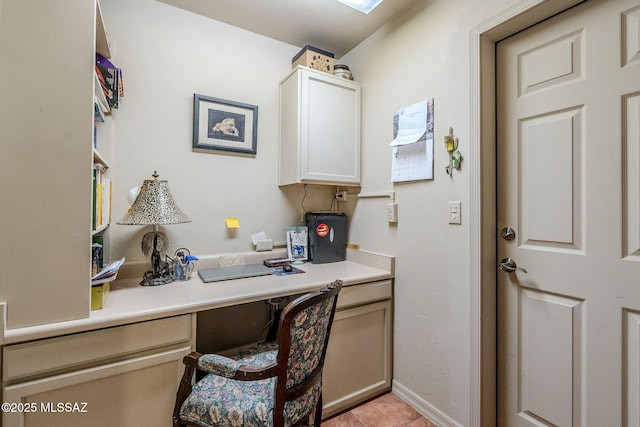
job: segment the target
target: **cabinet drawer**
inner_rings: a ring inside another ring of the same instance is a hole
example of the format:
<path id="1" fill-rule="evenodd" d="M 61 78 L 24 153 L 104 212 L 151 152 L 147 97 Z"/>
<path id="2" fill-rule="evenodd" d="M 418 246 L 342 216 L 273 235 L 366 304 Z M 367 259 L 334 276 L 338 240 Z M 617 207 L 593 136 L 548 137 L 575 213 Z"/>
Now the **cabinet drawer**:
<path id="1" fill-rule="evenodd" d="M 390 279 L 382 281 L 358 285 L 343 287 L 339 295 L 337 305 L 337 310 L 353 306 L 389 299 L 392 297 L 392 284 Z"/>
<path id="2" fill-rule="evenodd" d="M 147 427 L 170 426 L 176 391 L 184 368 L 182 358 L 191 351 L 191 345 L 183 345 L 164 351 L 152 352 L 143 356 L 127 358 L 111 363 L 23 382 L 2 388 L 4 402 L 19 403 L 36 410 L 17 412 L 9 411 L 2 413 L 2 426 L 42 427 L 62 426 L 67 427 L 102 427 L 125 426 Z M 85 411 L 60 410 L 58 404 L 71 403 Z"/>
<path id="3" fill-rule="evenodd" d="M 7 346 L 4 350 L 3 361 L 3 380 L 5 384 L 23 378 L 32 377 L 92 364 L 134 353 L 185 342 L 191 341 L 191 314 L 110 328 Z"/>

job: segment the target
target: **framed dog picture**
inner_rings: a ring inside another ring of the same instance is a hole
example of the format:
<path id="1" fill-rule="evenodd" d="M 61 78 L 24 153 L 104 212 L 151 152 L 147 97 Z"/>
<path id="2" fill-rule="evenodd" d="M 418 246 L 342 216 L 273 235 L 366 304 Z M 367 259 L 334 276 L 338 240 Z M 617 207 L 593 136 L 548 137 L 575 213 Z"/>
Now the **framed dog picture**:
<path id="1" fill-rule="evenodd" d="M 196 94 L 194 94 L 194 116 L 193 139 L 193 148 L 252 154 L 257 154 L 257 126 L 258 110 L 257 106 Z"/>

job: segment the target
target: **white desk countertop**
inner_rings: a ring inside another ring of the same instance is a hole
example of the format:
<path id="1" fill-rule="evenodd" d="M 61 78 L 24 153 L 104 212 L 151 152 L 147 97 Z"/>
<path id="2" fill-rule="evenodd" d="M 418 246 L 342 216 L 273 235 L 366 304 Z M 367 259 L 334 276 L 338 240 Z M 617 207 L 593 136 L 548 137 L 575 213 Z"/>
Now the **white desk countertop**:
<path id="1" fill-rule="evenodd" d="M 4 333 L 4 345 L 25 341 L 81 332 L 184 314 L 287 295 L 306 292 L 320 288 L 336 279 L 342 279 L 344 286 L 393 278 L 392 266 L 389 270 L 370 266 L 363 263 L 348 260 L 340 262 L 327 264 L 316 264 L 306 263 L 297 267 L 306 272 L 282 276 L 271 275 L 209 283 L 204 283 L 195 271 L 190 281 L 177 281 L 169 284 L 151 287 L 144 287 L 139 285 L 140 278 L 127 280 L 118 280 L 113 283 L 103 309 L 91 311 L 89 317 L 81 319 L 7 330 Z"/>

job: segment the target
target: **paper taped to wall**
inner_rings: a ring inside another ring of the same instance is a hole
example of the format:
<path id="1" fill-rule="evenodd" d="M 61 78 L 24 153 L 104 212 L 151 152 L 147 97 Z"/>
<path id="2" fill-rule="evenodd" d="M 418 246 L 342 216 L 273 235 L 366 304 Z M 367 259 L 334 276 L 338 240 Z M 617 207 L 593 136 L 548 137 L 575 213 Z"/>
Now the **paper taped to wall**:
<path id="1" fill-rule="evenodd" d="M 390 145 L 392 146 L 392 170 L 391 182 L 397 182 L 433 179 L 433 162 L 434 120 L 433 98 L 399 109 L 394 115 L 393 122 L 393 134 L 394 138 Z"/>

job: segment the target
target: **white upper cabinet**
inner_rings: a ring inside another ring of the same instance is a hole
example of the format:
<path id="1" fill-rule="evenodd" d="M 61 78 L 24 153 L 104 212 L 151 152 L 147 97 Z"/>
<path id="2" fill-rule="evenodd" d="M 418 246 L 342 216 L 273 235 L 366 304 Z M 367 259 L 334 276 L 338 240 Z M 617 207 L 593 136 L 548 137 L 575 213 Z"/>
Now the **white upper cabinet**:
<path id="1" fill-rule="evenodd" d="M 360 85 L 356 82 L 298 65 L 280 84 L 280 121 L 279 186 L 302 183 L 360 186 L 360 136 L 361 94 Z"/>

